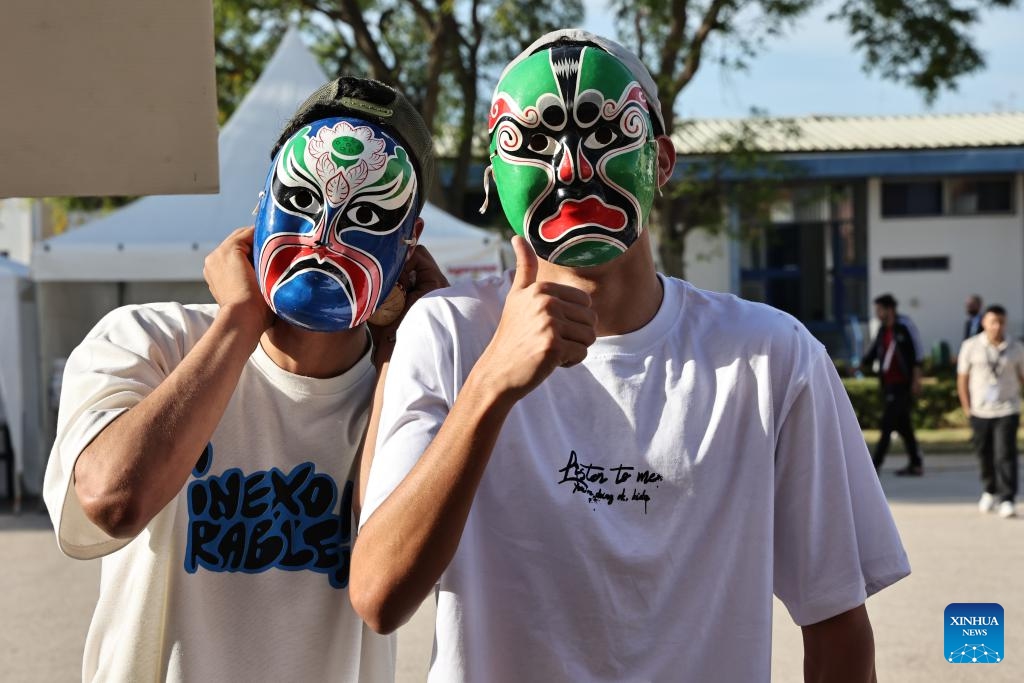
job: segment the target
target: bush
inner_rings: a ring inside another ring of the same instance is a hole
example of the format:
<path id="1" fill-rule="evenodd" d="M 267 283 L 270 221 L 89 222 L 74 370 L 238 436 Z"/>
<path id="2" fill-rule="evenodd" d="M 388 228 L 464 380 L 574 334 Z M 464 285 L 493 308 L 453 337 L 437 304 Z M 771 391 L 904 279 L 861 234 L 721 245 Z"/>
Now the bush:
<path id="1" fill-rule="evenodd" d="M 915 428 L 931 429 L 961 426 L 963 421 L 960 413 L 955 378 L 942 377 L 923 379 L 921 394 L 917 397 L 912 415 Z M 883 406 L 882 396 L 877 377 L 844 378 L 843 382 L 848 394 L 862 429 L 879 429 Z"/>

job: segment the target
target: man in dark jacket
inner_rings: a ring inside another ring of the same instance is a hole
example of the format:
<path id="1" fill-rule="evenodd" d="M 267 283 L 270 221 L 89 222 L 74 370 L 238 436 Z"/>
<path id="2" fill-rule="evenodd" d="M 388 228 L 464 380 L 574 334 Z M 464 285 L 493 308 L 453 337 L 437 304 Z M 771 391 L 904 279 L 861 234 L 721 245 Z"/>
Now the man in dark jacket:
<path id="1" fill-rule="evenodd" d="M 912 332 L 897 314 L 897 300 L 890 294 L 884 294 L 874 299 L 876 315 L 881 323 L 878 333 L 862 361 L 862 365 L 869 367 L 877 360 L 880 364 L 878 373 L 884 405 L 881 421 L 881 433 L 873 455 L 875 470 L 880 470 L 890 444 L 891 431 L 895 430 L 903 440 L 909 459 L 906 467 L 895 472 L 900 476 L 919 476 L 923 474 L 922 461 L 913 428 L 911 417 L 914 397 L 920 392 L 920 360 L 915 345 Z"/>
<path id="2" fill-rule="evenodd" d="M 972 294 L 967 299 L 965 303 L 965 313 L 967 317 L 964 324 L 964 330 L 963 339 L 965 340 L 980 333 L 982 330 L 981 322 L 982 318 L 982 300 L 979 294 Z"/>

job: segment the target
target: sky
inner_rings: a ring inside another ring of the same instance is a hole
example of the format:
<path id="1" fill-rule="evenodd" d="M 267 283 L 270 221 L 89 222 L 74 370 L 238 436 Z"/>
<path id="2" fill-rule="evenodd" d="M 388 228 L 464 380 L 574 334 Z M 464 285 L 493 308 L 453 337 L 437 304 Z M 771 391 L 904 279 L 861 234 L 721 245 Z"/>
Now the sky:
<path id="1" fill-rule="evenodd" d="M 727 72 L 706 61 L 681 96 L 677 113 L 686 118 L 736 118 L 746 116 L 754 106 L 776 116 L 830 115 L 897 115 L 975 113 L 999 111 L 1024 111 L 1024 41 L 1024 8 L 987 11 L 974 35 L 987 63 L 985 70 L 961 80 L 957 92 L 943 92 L 930 108 L 918 92 L 862 72 L 860 58 L 841 24 L 826 21 L 825 17 L 840 2 L 831 0 L 811 13 L 780 39 L 770 42 L 765 52 L 755 59 L 747 72 Z M 615 21 L 604 0 L 584 0 L 586 10 L 585 29 L 616 39 Z"/>

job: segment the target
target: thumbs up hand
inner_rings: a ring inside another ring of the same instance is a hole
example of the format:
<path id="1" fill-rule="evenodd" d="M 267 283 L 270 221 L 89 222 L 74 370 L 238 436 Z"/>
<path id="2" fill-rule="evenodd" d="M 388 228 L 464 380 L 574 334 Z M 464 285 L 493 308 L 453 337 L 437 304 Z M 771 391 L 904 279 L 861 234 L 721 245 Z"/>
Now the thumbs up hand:
<path id="1" fill-rule="evenodd" d="M 530 392 L 558 367 L 569 367 L 584 360 L 589 346 L 595 341 L 597 318 L 591 307 L 590 296 L 577 288 L 552 282 L 537 281 L 538 257 L 524 238 L 517 236 L 511 240 L 516 256 L 516 273 L 495 334 L 477 365 L 487 372 L 488 377 L 517 400 Z"/>

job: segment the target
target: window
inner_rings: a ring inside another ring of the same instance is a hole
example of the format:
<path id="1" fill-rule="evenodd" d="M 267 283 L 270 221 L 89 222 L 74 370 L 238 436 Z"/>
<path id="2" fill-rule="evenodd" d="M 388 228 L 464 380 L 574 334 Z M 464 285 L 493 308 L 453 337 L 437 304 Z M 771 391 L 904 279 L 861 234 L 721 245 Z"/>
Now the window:
<path id="1" fill-rule="evenodd" d="M 953 215 L 962 216 L 969 215 L 1002 214 L 1013 212 L 1013 176 L 981 177 L 965 177 L 939 178 L 907 181 L 882 181 L 882 216 L 887 218 L 896 217 L 915 217 Z"/>
<path id="2" fill-rule="evenodd" d="M 950 213 L 957 215 L 967 215 L 993 213 L 1012 213 L 1012 181 L 1009 177 L 993 179 L 975 179 L 961 178 L 949 180 Z"/>
<path id="3" fill-rule="evenodd" d="M 834 354 L 847 357 L 860 352 L 859 343 L 854 343 L 847 334 L 851 318 L 866 319 L 868 310 L 867 268 L 866 184 L 812 184 L 800 185 L 783 190 L 771 205 L 766 226 L 753 220 L 746 239 L 740 246 L 739 294 L 745 299 L 763 302 L 794 315 Z"/>
<path id="4" fill-rule="evenodd" d="M 934 216 L 942 214 L 942 183 L 940 179 L 930 181 L 900 182 L 883 182 L 882 189 L 882 217 L 913 216 Z"/>
<path id="5" fill-rule="evenodd" d="M 932 270 L 945 271 L 949 270 L 949 256 L 919 256 L 917 257 L 898 257 L 882 258 L 881 263 L 882 272 L 917 271 Z"/>

